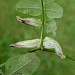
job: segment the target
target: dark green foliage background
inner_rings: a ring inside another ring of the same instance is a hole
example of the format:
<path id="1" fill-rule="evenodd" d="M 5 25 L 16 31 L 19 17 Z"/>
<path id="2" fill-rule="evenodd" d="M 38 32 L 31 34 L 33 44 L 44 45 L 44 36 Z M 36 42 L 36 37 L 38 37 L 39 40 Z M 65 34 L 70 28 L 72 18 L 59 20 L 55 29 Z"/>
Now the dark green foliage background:
<path id="1" fill-rule="evenodd" d="M 20 2 L 18 1 L 20 0 L 0 0 L 0 64 L 4 62 L 9 58 L 12 56 L 16 55 L 17 54 L 22 53 L 26 51 L 25 49 L 14 49 L 9 47 L 9 46 L 11 43 L 15 43 L 15 42 L 27 39 L 31 39 L 39 37 L 39 33 L 38 29 L 34 28 L 36 27 L 25 26 L 17 21 L 15 17 L 15 16 L 20 15 L 24 17 L 26 17 L 26 16 L 17 12 L 15 8 L 16 7 L 16 3 Z M 64 11 L 63 17 L 60 19 L 56 19 L 57 23 L 58 31 L 57 29 L 57 34 L 54 38 L 52 35 L 48 35 L 50 36 L 57 40 L 60 44 L 65 54 L 74 59 L 75 59 L 75 0 L 56 0 L 56 1 L 59 5 L 63 7 Z M 62 60 L 54 54 L 46 52 L 38 52 L 37 54 L 41 61 L 41 64 L 37 71 L 32 75 L 75 75 L 75 61 L 74 61 L 67 59 Z"/>

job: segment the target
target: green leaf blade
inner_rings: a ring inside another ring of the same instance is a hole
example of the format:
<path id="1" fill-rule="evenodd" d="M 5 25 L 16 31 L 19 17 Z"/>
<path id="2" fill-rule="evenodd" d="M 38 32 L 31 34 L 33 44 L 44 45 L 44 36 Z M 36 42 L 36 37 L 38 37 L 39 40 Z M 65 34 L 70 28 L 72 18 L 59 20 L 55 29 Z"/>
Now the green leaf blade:
<path id="1" fill-rule="evenodd" d="M 6 75 L 19 75 L 17 74 L 26 75 L 30 75 L 39 67 L 40 61 L 37 57 L 35 53 L 26 53 L 28 54 L 18 55 L 17 56 L 10 58 L 6 63 L 6 67 L 5 65 L 6 69 Z"/>
<path id="2" fill-rule="evenodd" d="M 51 21 L 47 21 L 45 24 L 45 29 L 48 35 L 48 33 L 52 33 L 55 37 L 57 28 L 56 24 L 56 21 L 54 20 L 49 20 Z"/>
<path id="3" fill-rule="evenodd" d="M 55 18 L 61 18 L 63 14 L 63 10 L 62 7 L 61 7 L 57 4 L 53 2 L 46 2 L 45 6 L 45 10 L 47 17 L 52 18 L 52 19 Z"/>
<path id="4" fill-rule="evenodd" d="M 18 3 L 17 3 L 16 7 L 17 11 L 21 12 L 21 13 L 30 15 L 35 16 L 37 16 L 41 14 L 41 1 L 39 0 L 24 0 L 22 1 Z"/>
<path id="5" fill-rule="evenodd" d="M 4 75 L 4 74 L 0 68 L 0 75 Z"/>

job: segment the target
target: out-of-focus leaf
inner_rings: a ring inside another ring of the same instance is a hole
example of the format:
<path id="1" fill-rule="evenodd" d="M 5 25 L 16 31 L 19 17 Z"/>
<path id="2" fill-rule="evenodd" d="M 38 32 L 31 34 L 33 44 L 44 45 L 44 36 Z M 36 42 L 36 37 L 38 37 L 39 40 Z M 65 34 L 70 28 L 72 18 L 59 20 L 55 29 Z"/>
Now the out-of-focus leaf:
<path id="1" fill-rule="evenodd" d="M 3 62 L 5 63 L 0 64 L 0 68 L 6 65 L 4 64 L 7 62 Z"/>
<path id="2" fill-rule="evenodd" d="M 47 21 L 45 24 L 45 30 L 47 33 L 51 33 L 50 32 L 55 36 L 56 35 L 57 25 L 56 27 L 56 22 L 53 20 L 49 20 L 51 21 Z"/>
<path id="3" fill-rule="evenodd" d="M 40 64 L 40 60 L 38 58 L 35 53 L 26 53 L 28 54 L 19 55 L 12 57 L 7 61 L 5 66 L 6 70 L 6 75 L 30 75 L 38 68 Z"/>
<path id="4" fill-rule="evenodd" d="M 4 75 L 4 74 L 0 68 L 0 75 Z"/>
<path id="5" fill-rule="evenodd" d="M 41 0 L 24 0 L 20 2 L 16 5 L 16 9 L 20 12 L 24 14 L 32 15 L 33 16 L 37 16 L 41 14 Z"/>
<path id="6" fill-rule="evenodd" d="M 48 0 L 45 4 L 45 10 L 47 17 L 52 18 L 61 18 L 63 13 L 63 9 L 57 4 L 53 2 L 48 2 Z"/>

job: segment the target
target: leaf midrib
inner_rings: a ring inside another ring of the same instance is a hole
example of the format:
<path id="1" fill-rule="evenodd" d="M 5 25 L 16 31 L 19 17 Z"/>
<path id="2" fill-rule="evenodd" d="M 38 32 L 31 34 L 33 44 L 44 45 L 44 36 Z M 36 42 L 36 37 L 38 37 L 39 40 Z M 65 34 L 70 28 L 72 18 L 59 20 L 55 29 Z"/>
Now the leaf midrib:
<path id="1" fill-rule="evenodd" d="M 39 10 L 37 9 L 41 10 L 41 8 L 35 7 L 28 7 L 30 8 L 26 7 L 19 7 L 18 9 L 22 8 L 25 9 L 23 8 L 28 9 L 36 9 Z M 62 14 L 60 11 L 51 9 L 43 9 L 46 11 L 54 11 Z"/>
<path id="2" fill-rule="evenodd" d="M 17 7 L 20 8 L 31 9 L 40 9 L 42 8 L 36 7 Z"/>
<path id="3" fill-rule="evenodd" d="M 58 11 L 59 10 L 48 9 L 44 9 L 47 11 L 55 11 L 59 13 L 63 13 Z"/>
<path id="4" fill-rule="evenodd" d="M 27 65 L 35 59 L 35 58 L 31 60 L 31 61 L 26 64 L 22 66 L 16 70 L 14 71 L 10 74 L 8 75 L 11 75 L 15 73 L 21 69 L 26 65 Z"/>

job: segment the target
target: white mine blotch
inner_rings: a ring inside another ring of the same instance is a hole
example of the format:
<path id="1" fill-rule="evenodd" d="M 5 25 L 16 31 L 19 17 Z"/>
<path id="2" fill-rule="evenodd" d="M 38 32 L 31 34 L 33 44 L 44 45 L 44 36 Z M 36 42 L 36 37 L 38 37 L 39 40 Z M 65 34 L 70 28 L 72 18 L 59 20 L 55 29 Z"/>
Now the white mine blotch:
<path id="1" fill-rule="evenodd" d="M 38 27 L 40 28 L 42 24 L 41 20 L 40 19 L 30 18 L 22 18 L 18 16 L 16 16 L 17 20 L 22 23 L 25 24 L 33 26 Z"/>
<path id="2" fill-rule="evenodd" d="M 38 48 L 40 44 L 40 39 L 32 39 L 34 40 L 29 40 L 18 42 L 14 44 L 11 44 L 10 47 L 21 48 Z"/>
<path id="3" fill-rule="evenodd" d="M 65 57 L 65 56 L 58 42 L 51 38 L 47 37 L 45 37 L 43 44 L 45 48 L 50 49 L 54 48 L 57 55 L 61 57 L 63 60 Z"/>

